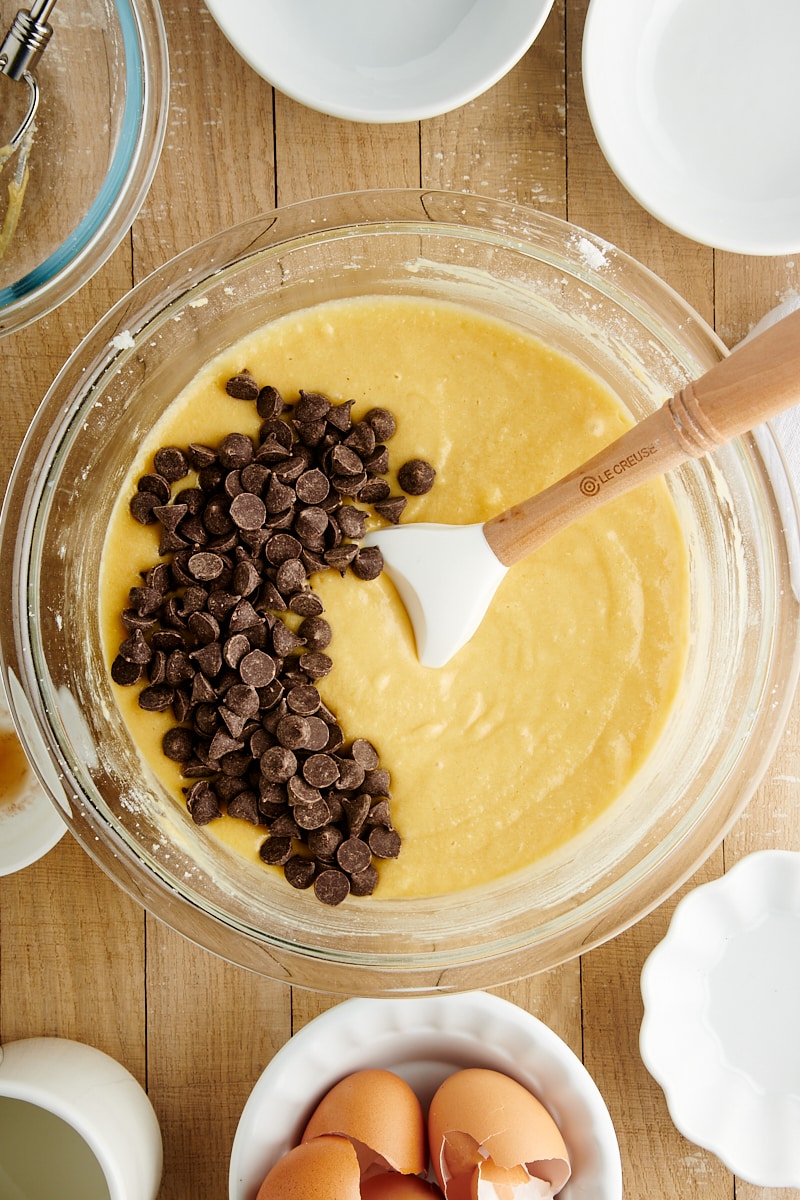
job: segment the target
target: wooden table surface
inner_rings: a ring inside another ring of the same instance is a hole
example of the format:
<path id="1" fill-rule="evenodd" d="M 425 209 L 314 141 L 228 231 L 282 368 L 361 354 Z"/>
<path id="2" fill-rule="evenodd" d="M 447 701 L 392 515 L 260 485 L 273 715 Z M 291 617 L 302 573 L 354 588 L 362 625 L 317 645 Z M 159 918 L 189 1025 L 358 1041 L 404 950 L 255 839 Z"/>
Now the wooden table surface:
<path id="1" fill-rule="evenodd" d="M 317 114 L 275 92 L 234 54 L 199 0 L 163 0 L 173 78 L 168 129 L 159 170 L 133 230 L 99 273 L 58 311 L 1 343 L 4 426 L 0 465 L 3 487 L 25 427 L 60 364 L 111 303 L 174 253 L 230 224 L 275 206 L 320 194 L 366 187 L 437 187 L 519 201 L 587 228 L 627 251 L 673 285 L 731 346 L 772 306 L 800 289 L 800 263 L 793 257 L 751 258 L 713 251 L 676 235 L 645 213 L 618 184 L 600 153 L 587 115 L 581 79 L 581 43 L 587 0 L 558 0 L 534 46 L 511 73 L 480 99 L 444 117 L 418 123 L 378 126 L 354 124 Z M 0 881 L 0 1041 L 53 1034 L 91 1042 L 124 1063 L 148 1089 L 165 1137 L 165 1164 L 160 1200 L 225 1200 L 228 1158 L 238 1117 L 252 1085 L 271 1056 L 304 1023 L 341 998 L 289 989 L 222 962 L 153 920 L 107 879 L 69 835 L 43 861 Z M 614 941 L 548 973 L 497 990 L 548 1023 L 581 1056 L 608 1104 L 621 1144 L 626 1200 L 690 1197 L 760 1200 L 800 1193 L 758 1189 L 734 1179 L 715 1157 L 682 1139 L 671 1123 L 662 1093 L 643 1067 L 637 1048 L 642 1007 L 638 982 L 643 961 L 665 932 L 677 896 Z M 761 848 L 800 849 L 800 704 L 796 706 L 775 761 L 744 816 L 685 889 L 718 876 L 743 855 Z"/>

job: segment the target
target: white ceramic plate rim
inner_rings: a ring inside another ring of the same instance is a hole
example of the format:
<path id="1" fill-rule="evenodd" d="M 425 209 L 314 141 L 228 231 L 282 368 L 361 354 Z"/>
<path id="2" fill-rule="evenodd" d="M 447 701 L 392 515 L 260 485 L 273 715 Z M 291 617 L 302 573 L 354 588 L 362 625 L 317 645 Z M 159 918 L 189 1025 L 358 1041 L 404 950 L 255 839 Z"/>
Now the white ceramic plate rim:
<path id="1" fill-rule="evenodd" d="M 411 0 L 400 6 L 372 3 L 368 0 L 345 0 L 334 6 L 315 0 L 205 0 L 210 13 L 235 49 L 258 74 L 292 99 L 328 115 L 359 122 L 394 123 L 432 118 L 468 103 L 497 83 L 520 59 L 538 35 L 553 5 L 551 0 Z"/>
<path id="2" fill-rule="evenodd" d="M 647 958 L 640 980 L 645 1012 L 640 1032 L 640 1049 L 645 1066 L 664 1091 L 671 1118 L 679 1131 L 695 1144 L 713 1152 L 737 1177 L 761 1187 L 800 1187 L 800 1094 L 773 1092 L 727 1061 L 711 1019 L 707 996 L 707 978 L 737 935 L 779 915 L 800 916 L 800 852 L 768 850 L 749 854 L 721 878 L 689 892 L 676 907 L 666 936 Z M 787 1047 L 797 1041 L 796 1021 L 785 1033 Z M 800 957 L 795 969 L 800 975 Z"/>
<path id="3" fill-rule="evenodd" d="M 243 1110 L 233 1144 L 229 1177 L 229 1200 L 252 1200 L 268 1168 L 297 1142 L 316 1102 L 339 1078 L 366 1066 L 382 1066 L 396 1072 L 413 1085 L 425 1107 L 439 1083 L 457 1068 L 480 1065 L 508 1073 L 537 1094 L 550 1111 L 562 1131 L 572 1158 L 572 1178 L 559 1194 L 560 1200 L 622 1200 L 622 1178 L 619 1151 L 613 1124 L 599 1090 L 579 1059 L 553 1031 L 520 1007 L 486 992 L 436 996 L 346 1000 L 310 1022 L 279 1050 L 256 1083 Z"/>
<path id="4" fill-rule="evenodd" d="M 595 135 L 612 170 L 638 202 L 665 225 L 703 244 L 741 254 L 790 254 L 800 249 L 800 146 L 796 134 L 796 114 L 800 105 L 800 80 L 795 61 L 788 72 L 782 68 L 800 40 L 800 8 L 794 0 L 768 0 L 756 7 L 747 0 L 658 0 L 591 0 L 584 29 L 583 54 L 584 90 Z"/>

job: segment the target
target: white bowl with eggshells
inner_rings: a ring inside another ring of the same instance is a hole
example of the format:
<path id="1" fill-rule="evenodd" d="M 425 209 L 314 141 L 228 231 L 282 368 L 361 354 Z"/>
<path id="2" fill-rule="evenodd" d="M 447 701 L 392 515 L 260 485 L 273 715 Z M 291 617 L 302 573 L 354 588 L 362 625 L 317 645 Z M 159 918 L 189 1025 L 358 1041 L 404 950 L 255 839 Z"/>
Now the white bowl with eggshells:
<path id="1" fill-rule="evenodd" d="M 580 1060 L 560 1037 L 530 1013 L 497 996 L 480 991 L 454 995 L 348 1000 L 323 1013 L 294 1035 L 276 1054 L 257 1081 L 243 1109 L 232 1148 L 229 1177 L 229 1200 L 255 1200 L 266 1174 L 298 1143 L 317 1104 L 339 1080 L 367 1068 L 383 1068 L 399 1076 L 414 1089 L 425 1114 L 435 1093 L 444 1080 L 464 1068 L 483 1068 L 502 1073 L 519 1083 L 541 1102 L 553 1119 L 567 1149 L 571 1174 L 558 1194 L 561 1200 L 620 1200 L 622 1193 L 621 1161 L 613 1124 L 600 1092 Z"/>

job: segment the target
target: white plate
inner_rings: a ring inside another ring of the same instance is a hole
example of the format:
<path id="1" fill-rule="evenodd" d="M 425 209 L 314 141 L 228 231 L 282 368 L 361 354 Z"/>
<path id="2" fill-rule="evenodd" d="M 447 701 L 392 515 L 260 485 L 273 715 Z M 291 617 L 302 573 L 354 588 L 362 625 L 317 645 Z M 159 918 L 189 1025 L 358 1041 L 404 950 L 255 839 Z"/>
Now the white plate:
<path id="1" fill-rule="evenodd" d="M 401 122 L 433 117 L 465 104 L 491 87 L 515 65 L 537 37 L 554 0 L 406 0 L 401 4 L 355 0 L 206 0 L 208 9 L 233 46 L 258 74 L 293 99 L 329 115 L 364 122 Z"/>
<path id="2" fill-rule="evenodd" d="M 345 1001 L 316 1018 L 291 1038 L 273 1058 L 257 1082 L 245 1106 L 234 1138 L 229 1177 L 229 1200 L 252 1200 L 269 1168 L 298 1141 L 315 1105 L 337 1080 L 356 1070 L 376 1066 L 392 1070 L 412 1085 L 426 1109 L 438 1085 L 455 1070 L 470 1066 L 493 1068 L 514 1077 L 535 1094 L 549 1110 L 560 1129 L 572 1159 L 572 1178 L 559 1194 L 559 1200 L 622 1200 L 622 1183 L 619 1150 L 612 1122 L 598 1089 L 578 1058 L 554 1032 L 527 1012 L 491 994 L 474 992 L 458 995 Z"/>
<path id="3" fill-rule="evenodd" d="M 797 115 L 800 110 L 800 72 L 796 64 L 800 40 L 800 4 L 795 0 L 616 0 L 591 0 L 584 31 L 583 72 L 586 99 L 597 139 L 612 169 L 640 204 L 668 226 L 703 244 L 740 253 L 783 254 L 800 250 L 800 139 L 797 134 Z"/>
<path id="4" fill-rule="evenodd" d="M 738 1177 L 762 1187 L 800 1187 L 800 852 L 762 851 L 746 856 L 727 875 L 688 894 L 676 908 L 667 935 L 646 961 L 641 979 L 645 1010 L 639 1045 L 646 1067 L 664 1090 L 671 1117 L 681 1133 L 694 1143 L 714 1152 Z"/>
<path id="5" fill-rule="evenodd" d="M 52 849 L 66 832 L 66 826 L 27 762 L 15 734 L 2 682 L 0 684 L 0 876 L 10 875 L 32 864 Z M 24 764 L 24 769 L 18 772 L 16 767 Z"/>

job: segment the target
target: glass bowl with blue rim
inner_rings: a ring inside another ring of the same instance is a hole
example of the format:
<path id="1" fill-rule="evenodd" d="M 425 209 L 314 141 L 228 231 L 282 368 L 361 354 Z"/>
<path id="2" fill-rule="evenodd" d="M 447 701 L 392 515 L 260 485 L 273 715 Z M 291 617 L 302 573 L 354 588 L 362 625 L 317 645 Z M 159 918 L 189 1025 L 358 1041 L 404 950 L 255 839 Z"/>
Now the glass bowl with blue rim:
<path id="1" fill-rule="evenodd" d="M 83 286 L 115 250 L 131 226 L 150 186 L 163 143 L 168 109 L 169 70 L 166 38 L 159 5 L 152 0 L 60 0 L 47 18 L 53 32 L 34 71 L 40 94 L 28 159 L 28 178 L 16 229 L 0 260 L 0 335 L 11 333 L 46 315 Z M 23 81 L 0 75 L 1 142 L 5 144 L 15 134 L 30 98 Z M 5 193 L 18 165 L 13 156 L 4 167 L 2 222 L 6 212 Z M 0 36 L 6 36 L 17 6 L 2 5 Z"/>

